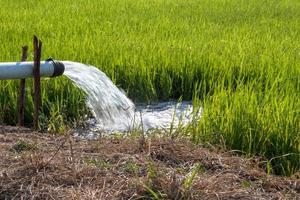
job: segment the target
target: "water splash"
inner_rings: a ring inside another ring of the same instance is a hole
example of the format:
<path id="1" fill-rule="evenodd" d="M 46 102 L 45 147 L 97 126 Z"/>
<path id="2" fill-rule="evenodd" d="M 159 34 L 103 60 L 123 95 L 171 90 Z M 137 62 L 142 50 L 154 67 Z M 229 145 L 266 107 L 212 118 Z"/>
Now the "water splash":
<path id="1" fill-rule="evenodd" d="M 134 103 L 121 92 L 105 74 L 95 67 L 82 64 L 76 62 L 64 61 L 65 69 L 64 75 L 71 79 L 74 83 L 86 93 L 87 103 L 88 106 L 91 110 L 95 118 L 94 120 L 90 120 L 91 125 L 95 131 L 110 132 L 119 131 L 124 132 L 136 129 L 141 129 L 145 131 L 153 129 L 167 129 L 171 126 L 177 127 L 179 124 L 184 125 L 192 121 L 193 115 L 193 107 L 191 102 L 183 102 L 179 103 L 175 102 L 166 102 L 153 105 L 139 106 L 135 107 Z"/>

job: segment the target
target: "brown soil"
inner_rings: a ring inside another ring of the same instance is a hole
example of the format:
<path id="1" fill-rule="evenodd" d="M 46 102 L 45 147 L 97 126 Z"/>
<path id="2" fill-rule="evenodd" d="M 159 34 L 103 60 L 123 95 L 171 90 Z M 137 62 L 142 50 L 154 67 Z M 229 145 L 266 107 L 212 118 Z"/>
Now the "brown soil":
<path id="1" fill-rule="evenodd" d="M 300 179 L 268 175 L 261 169 L 259 159 L 251 159 L 236 155 L 232 152 L 227 152 L 205 148 L 199 145 L 195 145 L 182 138 L 175 139 L 164 137 L 150 137 L 146 139 L 135 137 L 120 138 L 116 137 L 105 137 L 98 140 L 90 140 L 76 139 L 69 136 L 54 136 L 34 132 L 28 129 L 0 126 L 0 199 L 300 199 Z"/>

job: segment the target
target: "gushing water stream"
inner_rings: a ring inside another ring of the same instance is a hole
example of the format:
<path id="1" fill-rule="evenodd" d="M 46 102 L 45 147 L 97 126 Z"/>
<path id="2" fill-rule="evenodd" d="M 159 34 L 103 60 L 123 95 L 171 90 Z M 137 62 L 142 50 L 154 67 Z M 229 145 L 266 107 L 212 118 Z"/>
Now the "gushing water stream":
<path id="1" fill-rule="evenodd" d="M 158 128 L 167 129 L 172 123 L 176 126 L 180 123 L 184 125 L 191 120 L 193 108 L 190 102 L 183 102 L 179 104 L 175 102 L 167 102 L 149 106 L 135 106 L 133 102 L 122 93 L 105 74 L 98 69 L 94 67 L 75 62 L 65 61 L 64 60 L 65 70 L 64 74 L 73 81 L 75 85 L 82 89 L 86 94 L 86 99 L 88 107 L 90 108 L 95 118 L 93 126 L 100 130 L 107 132 L 120 131 L 127 131 L 140 128 L 145 131 Z"/>
<path id="2" fill-rule="evenodd" d="M 125 130 L 129 128 L 133 118 L 134 118 L 134 113 L 135 107 L 132 101 L 125 96 L 112 82 L 105 74 L 98 69 L 94 67 L 85 65 L 80 63 L 72 62 L 64 62 L 65 68 L 65 75 L 69 78 L 80 88 L 86 93 L 87 99 L 87 104 L 93 113 L 99 124 L 104 129 L 109 129 L 114 130 L 123 129 Z"/>

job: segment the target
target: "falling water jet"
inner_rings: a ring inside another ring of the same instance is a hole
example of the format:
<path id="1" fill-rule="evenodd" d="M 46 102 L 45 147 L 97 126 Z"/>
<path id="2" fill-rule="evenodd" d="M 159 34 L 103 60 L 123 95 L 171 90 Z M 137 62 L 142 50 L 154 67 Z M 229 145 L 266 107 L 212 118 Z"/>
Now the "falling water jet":
<path id="1" fill-rule="evenodd" d="M 134 103 L 123 94 L 113 83 L 105 74 L 95 67 L 82 64 L 76 62 L 64 61 L 65 69 L 64 75 L 71 79 L 74 83 L 86 93 L 87 103 L 88 106 L 91 110 L 96 119 L 98 124 L 100 124 L 103 130 L 128 130 L 132 125 L 134 117 L 134 113 L 135 107 Z"/>

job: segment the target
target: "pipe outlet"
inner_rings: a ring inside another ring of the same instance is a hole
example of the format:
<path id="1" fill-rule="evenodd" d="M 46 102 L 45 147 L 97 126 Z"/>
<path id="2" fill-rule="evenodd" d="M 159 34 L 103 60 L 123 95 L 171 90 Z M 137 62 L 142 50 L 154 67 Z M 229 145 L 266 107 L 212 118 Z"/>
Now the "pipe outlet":
<path id="1" fill-rule="evenodd" d="M 31 62 L 12 62 L 0 63 L 0 80 L 15 79 L 33 78 L 33 68 L 34 64 L 31 60 Z M 40 76 L 43 77 L 54 77 L 62 75 L 64 73 L 65 67 L 63 63 L 61 62 L 50 59 L 48 59 L 48 60 L 40 62 Z"/>

